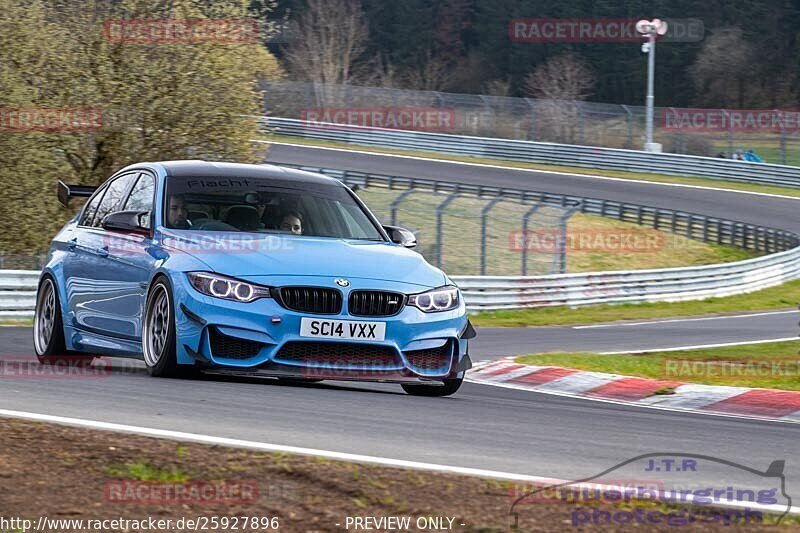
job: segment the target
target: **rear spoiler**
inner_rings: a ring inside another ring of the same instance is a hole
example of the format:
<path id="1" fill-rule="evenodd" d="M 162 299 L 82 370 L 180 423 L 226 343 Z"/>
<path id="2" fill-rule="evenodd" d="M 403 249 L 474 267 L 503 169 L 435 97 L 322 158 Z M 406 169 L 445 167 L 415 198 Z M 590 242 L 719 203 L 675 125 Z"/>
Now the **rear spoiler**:
<path id="1" fill-rule="evenodd" d="M 57 187 L 57 198 L 59 203 L 64 207 L 68 207 L 70 198 L 77 197 L 90 197 L 95 191 L 98 188 L 94 186 L 76 185 L 69 185 L 59 180 Z"/>

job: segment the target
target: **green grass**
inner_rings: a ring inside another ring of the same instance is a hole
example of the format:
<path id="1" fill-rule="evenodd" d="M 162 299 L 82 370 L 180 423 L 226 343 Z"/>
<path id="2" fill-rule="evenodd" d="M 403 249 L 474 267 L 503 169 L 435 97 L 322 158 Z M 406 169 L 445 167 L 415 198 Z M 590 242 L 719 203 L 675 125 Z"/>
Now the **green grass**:
<path id="1" fill-rule="evenodd" d="M 523 356 L 516 359 L 521 363 L 535 365 L 549 365 L 584 370 L 681 382 L 714 385 L 737 386 L 800 391 L 800 341 L 781 342 L 744 345 L 686 351 L 654 352 L 635 354 L 603 355 L 588 353 L 552 353 Z M 666 387 L 661 394 L 668 394 L 670 390 Z"/>
<path id="2" fill-rule="evenodd" d="M 651 173 L 608 170 L 545 164 L 519 162 L 496 159 L 471 157 L 432 152 L 379 148 L 346 143 L 296 137 L 272 135 L 261 138 L 266 141 L 289 142 L 304 145 L 355 149 L 363 151 L 422 157 L 452 161 L 493 165 L 506 167 L 550 171 L 566 172 L 576 174 L 599 175 L 624 179 L 649 181 L 660 183 L 670 183 L 720 188 L 724 189 L 782 195 L 796 197 L 800 197 L 800 189 L 780 186 L 767 186 L 754 184 L 733 182 L 699 177 L 685 177 Z M 770 162 L 777 162 L 777 159 L 771 159 Z"/>
<path id="3" fill-rule="evenodd" d="M 471 322 L 478 327 L 504 327 L 537 326 L 595 323 L 625 320 L 638 320 L 716 314 L 783 309 L 797 306 L 800 301 L 800 279 L 780 285 L 747 294 L 694 301 L 609 305 L 591 306 L 575 308 L 563 307 L 556 307 L 476 313 L 471 315 Z"/>
<path id="4" fill-rule="evenodd" d="M 144 461 L 140 461 L 133 463 L 127 463 L 123 465 L 114 465 L 110 466 L 106 469 L 109 476 L 114 478 L 123 479 L 133 479 L 145 482 L 153 482 L 174 483 L 185 482 L 189 480 L 190 476 L 179 468 L 175 466 L 165 469 L 154 466 Z"/>
<path id="5" fill-rule="evenodd" d="M 32 319 L 18 320 L 17 319 L 11 320 L 0 320 L 0 326 L 33 326 L 33 319 Z"/>

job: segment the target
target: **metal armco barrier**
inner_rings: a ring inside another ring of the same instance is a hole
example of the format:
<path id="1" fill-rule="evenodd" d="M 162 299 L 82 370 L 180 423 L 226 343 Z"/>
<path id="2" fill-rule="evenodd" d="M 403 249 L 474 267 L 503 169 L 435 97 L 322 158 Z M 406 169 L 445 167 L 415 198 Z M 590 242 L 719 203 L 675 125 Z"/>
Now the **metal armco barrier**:
<path id="1" fill-rule="evenodd" d="M 789 281 L 800 276 L 800 247 L 788 251 L 734 263 L 681 268 L 566 274 L 532 277 L 513 277 L 465 276 L 452 278 L 462 290 L 468 307 L 471 311 L 511 309 L 557 306 L 577 306 L 601 304 L 681 301 L 727 296 L 755 291 Z"/>
<path id="2" fill-rule="evenodd" d="M 39 271 L 15 270 L 0 270 L 0 320 L 12 320 L 25 319 L 33 317 L 35 306 L 36 289 L 40 273 Z"/>
<path id="3" fill-rule="evenodd" d="M 745 162 L 721 158 L 704 157 L 675 154 L 661 154 L 632 150 L 468 136 L 313 122 L 277 117 L 263 117 L 264 129 L 270 134 L 327 140 L 366 146 L 433 152 L 483 158 L 615 170 L 683 176 L 694 176 L 728 181 L 800 188 L 800 167 Z"/>

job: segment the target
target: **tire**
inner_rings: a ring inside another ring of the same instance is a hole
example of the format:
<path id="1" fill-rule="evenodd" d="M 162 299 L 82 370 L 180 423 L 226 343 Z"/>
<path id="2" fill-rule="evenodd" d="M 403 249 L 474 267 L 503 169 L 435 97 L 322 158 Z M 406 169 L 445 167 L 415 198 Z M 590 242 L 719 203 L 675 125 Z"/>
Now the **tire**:
<path id="1" fill-rule="evenodd" d="M 406 393 L 413 396 L 436 397 L 442 397 L 449 396 L 458 391 L 463 382 L 463 376 L 462 378 L 446 379 L 445 378 L 443 386 L 427 385 L 401 384 L 402 387 Z"/>
<path id="2" fill-rule="evenodd" d="M 152 285 L 148 294 L 144 318 L 142 325 L 142 351 L 145 364 L 150 375 L 156 377 L 187 377 L 193 368 L 186 369 L 177 363 L 177 351 L 174 304 L 171 287 L 164 277 L 159 277 Z"/>
<path id="3" fill-rule="evenodd" d="M 40 284 L 37 293 L 33 332 L 34 347 L 37 358 L 41 364 L 50 364 L 65 360 L 91 362 L 95 357 L 91 355 L 83 355 L 67 350 L 64 334 L 63 321 L 58 293 L 53 277 L 47 275 Z"/>

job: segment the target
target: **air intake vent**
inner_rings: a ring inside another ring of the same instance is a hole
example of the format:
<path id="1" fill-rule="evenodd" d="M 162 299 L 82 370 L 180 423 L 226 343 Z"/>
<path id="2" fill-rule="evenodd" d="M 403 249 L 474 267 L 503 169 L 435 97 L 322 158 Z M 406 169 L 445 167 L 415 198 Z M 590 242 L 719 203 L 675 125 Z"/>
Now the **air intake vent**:
<path id="1" fill-rule="evenodd" d="M 343 301 L 341 292 L 335 289 L 319 287 L 283 287 L 279 289 L 280 302 L 283 307 L 291 310 L 316 314 L 337 314 L 341 312 Z"/>
<path id="2" fill-rule="evenodd" d="M 452 342 L 447 342 L 441 347 L 430 349 L 407 351 L 403 353 L 413 369 L 417 372 L 423 374 L 441 374 L 445 373 L 449 370 L 452 354 Z"/>
<path id="3" fill-rule="evenodd" d="M 348 368 L 352 367 L 369 368 L 393 368 L 401 366 L 397 353 L 393 348 L 386 346 L 355 343 L 291 341 L 283 345 L 275 357 L 275 361 L 287 361 L 309 365 L 324 365 L 330 368 Z"/>
<path id="4" fill-rule="evenodd" d="M 359 290 L 351 292 L 348 302 L 348 313 L 355 316 L 391 316 L 400 312 L 405 304 L 405 295 L 399 293 L 391 292 L 368 290 Z"/>
<path id="5" fill-rule="evenodd" d="M 215 358 L 238 359 L 247 359 L 256 356 L 264 345 L 263 343 L 232 337 L 222 334 L 212 327 L 209 331 L 211 350 L 212 354 Z"/>

